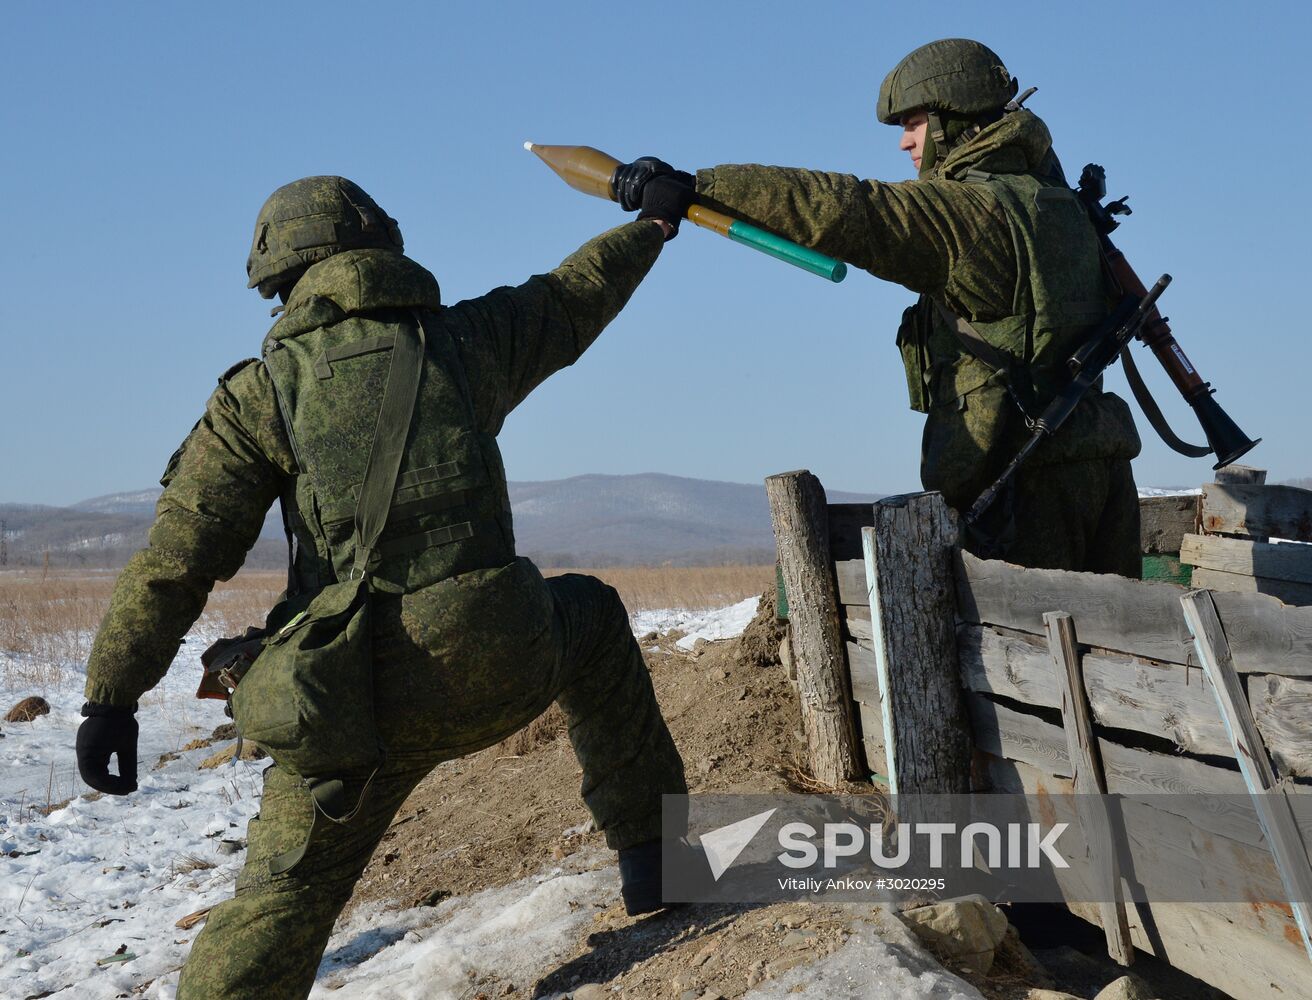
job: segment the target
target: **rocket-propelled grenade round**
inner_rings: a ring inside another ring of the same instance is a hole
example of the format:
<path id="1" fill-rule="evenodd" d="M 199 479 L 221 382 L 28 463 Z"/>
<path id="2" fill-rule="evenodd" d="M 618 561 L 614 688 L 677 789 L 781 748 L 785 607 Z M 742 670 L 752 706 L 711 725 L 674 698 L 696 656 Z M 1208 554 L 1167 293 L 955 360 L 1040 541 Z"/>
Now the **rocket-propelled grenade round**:
<path id="1" fill-rule="evenodd" d="M 586 194 L 612 201 L 616 200 L 611 184 L 611 179 L 620 161 L 594 148 L 585 146 L 541 145 L 525 142 L 524 147 L 536 155 L 570 186 Z"/>
<path id="2" fill-rule="evenodd" d="M 846 264 L 767 231 L 701 205 L 691 205 L 686 217 L 697 225 L 834 282 L 842 281 L 846 275 Z M 621 161 L 590 146 L 540 145 L 525 141 L 524 148 L 534 153 L 571 187 L 586 194 L 612 201 L 616 200 L 611 180 Z"/>

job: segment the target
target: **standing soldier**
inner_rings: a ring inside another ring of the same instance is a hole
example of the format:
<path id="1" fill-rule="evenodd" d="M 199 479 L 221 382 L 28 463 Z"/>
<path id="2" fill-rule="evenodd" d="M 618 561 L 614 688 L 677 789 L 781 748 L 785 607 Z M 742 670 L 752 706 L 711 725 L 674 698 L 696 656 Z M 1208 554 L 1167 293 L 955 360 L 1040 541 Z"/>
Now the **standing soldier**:
<path id="1" fill-rule="evenodd" d="M 1083 206 L 1062 175 L 1048 129 L 1036 115 L 1011 105 L 1018 86 L 995 53 L 975 40 L 947 39 L 928 44 L 907 55 L 884 80 L 878 98 L 878 120 L 903 128 L 900 145 L 918 169 L 918 180 L 889 183 L 840 174 L 752 165 L 725 165 L 697 172 L 698 200 L 917 291 L 920 300 L 905 312 L 897 335 L 913 409 L 925 413 L 921 473 L 924 488 L 941 491 L 950 506 L 966 512 L 1030 436 L 1027 420 L 1038 415 L 1068 378 L 1066 361 L 1108 314 L 1114 299 L 1104 278 L 1097 236 Z M 1042 444 L 965 543 L 974 551 L 1030 566 L 1140 575 L 1137 492 L 1130 464 L 1141 445 L 1127 404 L 1098 386 L 1083 400 L 1057 435 Z M 619 168 L 615 187 L 625 209 L 637 208 L 646 180 L 672 171 L 659 160 L 647 158 Z"/>
<path id="2" fill-rule="evenodd" d="M 662 717 L 625 609 L 615 591 L 595 578 L 571 574 L 545 581 L 531 562 L 515 555 L 505 473 L 495 439 L 508 413 L 550 374 L 574 362 L 618 313 L 677 229 L 692 189 L 670 178 L 649 187 L 640 219 L 593 239 L 549 273 L 452 306 L 442 306 L 435 277 L 405 255 L 398 225 L 358 186 L 340 177 L 307 177 L 276 190 L 259 213 L 248 266 L 249 285 L 286 308 L 265 339 L 263 361 L 243 361 L 224 374 L 201 419 L 168 464 L 149 544 L 123 571 L 91 653 L 77 753 L 80 772 L 90 786 L 117 795 L 136 790 L 136 700 L 161 679 L 216 582 L 238 571 L 273 502 L 281 497 L 295 548 L 288 598 L 271 616 L 272 636 L 234 696 L 239 729 L 317 703 L 328 730 L 309 734 L 327 745 L 341 732 L 365 732 L 367 745 L 343 749 L 379 754 L 371 771 L 330 780 L 285 766 L 276 749 L 234 898 L 217 905 L 193 947 L 179 984 L 179 1000 L 305 997 L 309 992 L 335 919 L 400 804 L 437 763 L 494 745 L 558 702 L 583 771 L 582 796 L 610 847 L 620 852 L 623 901 L 631 914 L 659 909 L 660 795 L 686 792 L 682 764 Z M 364 682 L 320 692 L 298 687 L 289 703 L 241 706 L 242 689 L 273 671 L 264 662 L 286 636 L 318 635 L 333 641 L 318 651 L 313 638 L 298 647 L 320 681 L 342 665 L 328 662 L 334 648 L 362 641 L 347 624 L 364 618 L 316 616 L 315 596 L 341 591 L 345 581 L 367 589 L 366 663 L 347 664 Z M 109 755 L 118 754 L 119 776 L 108 773 Z"/>

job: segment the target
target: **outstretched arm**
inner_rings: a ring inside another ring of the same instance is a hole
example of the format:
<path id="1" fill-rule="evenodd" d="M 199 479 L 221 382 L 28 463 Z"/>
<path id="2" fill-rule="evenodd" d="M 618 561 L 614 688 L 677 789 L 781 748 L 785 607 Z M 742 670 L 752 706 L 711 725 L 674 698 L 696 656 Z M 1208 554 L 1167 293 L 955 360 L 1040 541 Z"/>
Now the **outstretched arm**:
<path id="1" fill-rule="evenodd" d="M 983 254 L 1005 262 L 1012 258 L 1009 230 L 995 198 L 983 186 L 949 181 L 917 181 L 885 183 L 844 174 L 754 165 L 724 165 L 697 171 L 697 190 L 700 201 L 918 292 L 938 295 L 946 289 L 959 263 Z"/>

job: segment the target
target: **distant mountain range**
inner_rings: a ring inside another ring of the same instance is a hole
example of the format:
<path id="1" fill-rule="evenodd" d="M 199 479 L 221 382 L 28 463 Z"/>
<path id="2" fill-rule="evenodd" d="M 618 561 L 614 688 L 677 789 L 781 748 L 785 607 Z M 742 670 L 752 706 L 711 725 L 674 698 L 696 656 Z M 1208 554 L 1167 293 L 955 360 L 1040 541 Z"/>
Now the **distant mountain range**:
<path id="1" fill-rule="evenodd" d="M 595 566 L 637 564 L 713 565 L 731 563 L 766 563 L 774 560 L 774 544 L 764 486 L 703 480 L 653 473 L 622 476 L 588 475 L 552 481 L 509 484 L 518 551 L 548 566 Z M 0 518 L 4 523 L 8 565 L 41 565 L 48 551 L 52 566 L 119 567 L 132 552 L 144 545 L 160 490 L 156 488 L 91 498 L 68 507 L 0 503 Z M 285 561 L 281 521 L 275 505 L 246 564 L 253 567 L 276 568 Z M 870 502 L 882 495 L 835 492 L 829 493 L 830 502 Z"/>

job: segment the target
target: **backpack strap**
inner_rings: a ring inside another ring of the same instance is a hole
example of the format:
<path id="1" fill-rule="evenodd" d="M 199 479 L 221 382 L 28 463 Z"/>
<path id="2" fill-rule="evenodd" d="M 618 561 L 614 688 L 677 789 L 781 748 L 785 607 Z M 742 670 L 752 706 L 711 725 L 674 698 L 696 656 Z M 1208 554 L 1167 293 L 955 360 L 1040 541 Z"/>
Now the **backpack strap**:
<path id="1" fill-rule="evenodd" d="M 391 360 L 362 486 L 356 508 L 354 537 L 355 559 L 351 575 L 364 577 L 388 518 L 415 407 L 424 360 L 426 336 L 422 322 L 415 311 L 415 330 L 398 331 L 392 350 Z"/>

